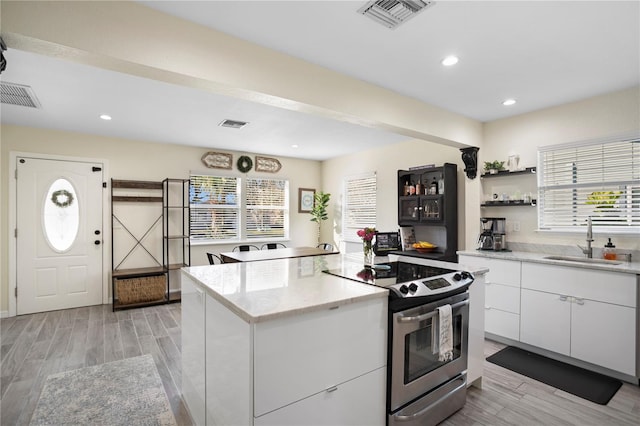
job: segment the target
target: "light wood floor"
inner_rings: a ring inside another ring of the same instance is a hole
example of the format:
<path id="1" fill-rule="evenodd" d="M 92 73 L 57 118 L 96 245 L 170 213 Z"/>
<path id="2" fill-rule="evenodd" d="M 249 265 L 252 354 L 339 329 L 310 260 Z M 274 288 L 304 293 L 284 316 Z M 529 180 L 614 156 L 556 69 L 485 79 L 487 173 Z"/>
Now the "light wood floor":
<path id="1" fill-rule="evenodd" d="M 181 304 L 173 304 L 115 312 L 107 305 L 7 318 L 0 321 L 0 348 L 2 364 L 0 368 L 1 410 L 0 425 L 28 425 L 45 380 L 49 374 L 146 354 L 153 356 L 178 424 L 191 426 L 191 420 L 180 398 L 181 368 L 180 342 L 181 338 Z M 469 388 L 467 402 L 464 408 L 442 423 L 448 426 L 475 425 L 640 425 L 640 387 L 625 383 L 607 406 L 592 403 L 492 364 L 485 361 L 484 384 L 483 389 Z M 491 355 L 504 346 L 498 343 L 485 341 L 485 356 Z"/>

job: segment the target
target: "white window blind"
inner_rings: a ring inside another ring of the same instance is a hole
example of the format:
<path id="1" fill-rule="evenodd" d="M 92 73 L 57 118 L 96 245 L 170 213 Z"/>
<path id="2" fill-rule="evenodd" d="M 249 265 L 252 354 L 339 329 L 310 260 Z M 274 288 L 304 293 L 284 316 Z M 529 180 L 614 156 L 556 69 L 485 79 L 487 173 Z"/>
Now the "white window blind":
<path id="1" fill-rule="evenodd" d="M 344 181 L 343 227 L 343 239 L 347 241 L 359 241 L 356 231 L 365 227 L 376 227 L 377 196 L 376 173 L 368 173 L 370 174 L 346 177 Z"/>
<path id="2" fill-rule="evenodd" d="M 258 239 L 288 238 L 289 210 L 289 184 L 287 180 L 275 179 L 245 178 L 194 174 L 191 178 L 190 193 L 191 219 L 191 241 L 218 242 Z"/>
<path id="3" fill-rule="evenodd" d="M 246 180 L 246 204 L 247 220 L 246 230 L 248 239 L 257 238 L 274 238 L 286 236 L 286 229 L 285 225 L 288 221 L 288 181 L 277 179 L 255 179 L 254 178 Z"/>
<path id="4" fill-rule="evenodd" d="M 539 202 L 538 214 L 539 228 L 551 230 L 584 229 L 587 217 L 592 216 L 594 230 L 611 231 L 626 233 L 636 233 L 640 231 L 640 136 L 612 140 L 583 142 L 569 145 L 543 147 L 538 150 L 538 170 Z"/>
<path id="5" fill-rule="evenodd" d="M 216 240 L 237 240 L 240 235 L 240 183 L 239 178 L 204 175 L 191 175 L 190 189 L 191 227 L 191 237 L 192 241 Z"/>

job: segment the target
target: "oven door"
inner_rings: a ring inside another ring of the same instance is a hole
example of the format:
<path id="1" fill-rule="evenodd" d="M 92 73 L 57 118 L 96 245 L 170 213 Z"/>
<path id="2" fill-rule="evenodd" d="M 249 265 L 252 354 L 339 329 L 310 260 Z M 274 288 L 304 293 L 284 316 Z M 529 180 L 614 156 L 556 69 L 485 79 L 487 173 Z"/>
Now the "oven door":
<path id="1" fill-rule="evenodd" d="M 392 324 L 390 398 L 390 412 L 394 411 L 464 372 L 467 366 L 468 315 L 469 309 L 468 293 L 464 293 L 424 305 L 394 313 L 391 318 Z M 452 309 L 453 345 L 453 360 L 440 362 L 437 348 L 438 332 L 437 307 L 450 304 Z"/>

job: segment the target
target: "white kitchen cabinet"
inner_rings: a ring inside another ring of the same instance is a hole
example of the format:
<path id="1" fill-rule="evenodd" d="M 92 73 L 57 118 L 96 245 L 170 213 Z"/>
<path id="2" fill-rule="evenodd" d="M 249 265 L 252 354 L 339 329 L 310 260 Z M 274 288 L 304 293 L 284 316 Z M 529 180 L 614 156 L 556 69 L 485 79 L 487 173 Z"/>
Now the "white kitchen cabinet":
<path id="1" fill-rule="evenodd" d="M 524 263 L 522 269 L 522 288 L 521 341 L 536 346 L 630 375 L 636 375 L 636 326 L 636 276 L 629 274 L 529 263 Z"/>
<path id="2" fill-rule="evenodd" d="M 520 283 L 521 265 L 520 261 L 496 259 L 460 255 L 459 263 L 475 267 L 486 267 L 490 270 L 485 276 L 485 301 L 484 305 L 485 323 L 485 332 L 519 341 L 520 325 Z"/>
<path id="3" fill-rule="evenodd" d="M 254 382 L 255 392 L 254 415 L 259 416 L 363 375 L 386 365 L 386 327 L 379 326 L 387 321 L 387 309 L 382 299 L 373 299 L 362 303 L 345 305 L 292 317 L 285 317 L 255 324 L 254 343 Z M 379 400 L 371 400 L 384 405 L 384 397 Z"/>
<path id="4" fill-rule="evenodd" d="M 522 289 L 522 309 L 521 318 L 520 341 L 542 348 L 565 355 L 570 356 L 571 301 L 566 297 L 558 294 Z"/>
<path id="5" fill-rule="evenodd" d="M 182 312 L 189 312 L 189 316 L 184 316 L 182 324 L 181 346 L 182 350 L 182 390 L 183 398 L 196 425 L 205 425 L 205 300 L 204 291 L 188 277 L 182 276 L 181 282 L 182 302 Z"/>
<path id="6" fill-rule="evenodd" d="M 386 412 L 385 397 L 386 393 L 386 366 L 357 378 L 335 386 L 255 419 L 255 426 L 281 426 L 322 425 L 332 426 L 337 425 L 378 425 L 382 426 L 385 424 Z"/>
<path id="7" fill-rule="evenodd" d="M 636 324 L 636 310 L 628 307 L 588 300 L 577 300 L 572 305 L 571 356 L 594 364 L 599 365 L 634 376 L 636 371 L 635 366 L 636 334 L 634 324 Z"/>

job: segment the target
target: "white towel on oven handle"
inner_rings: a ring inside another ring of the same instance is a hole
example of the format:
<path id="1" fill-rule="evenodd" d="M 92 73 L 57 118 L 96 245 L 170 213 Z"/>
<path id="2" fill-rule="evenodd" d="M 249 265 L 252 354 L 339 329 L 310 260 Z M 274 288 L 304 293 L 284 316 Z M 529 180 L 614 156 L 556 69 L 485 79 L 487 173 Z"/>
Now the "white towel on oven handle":
<path id="1" fill-rule="evenodd" d="M 453 337 L 452 314 L 452 310 L 451 305 L 447 304 L 436 308 L 438 315 L 437 314 L 438 321 L 438 341 L 437 345 L 438 349 L 439 361 L 449 361 L 453 360 Z"/>

